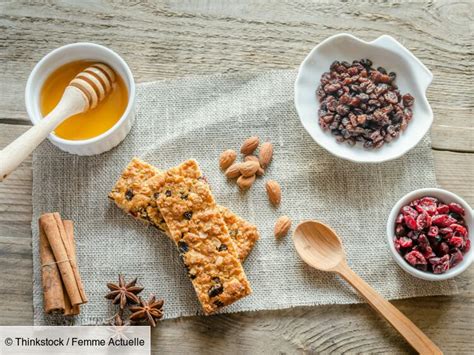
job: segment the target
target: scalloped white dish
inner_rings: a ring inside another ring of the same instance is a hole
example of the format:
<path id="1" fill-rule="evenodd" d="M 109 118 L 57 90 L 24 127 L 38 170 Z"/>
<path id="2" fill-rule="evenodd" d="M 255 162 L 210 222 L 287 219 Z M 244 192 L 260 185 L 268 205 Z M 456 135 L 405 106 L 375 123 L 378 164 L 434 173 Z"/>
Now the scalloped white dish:
<path id="1" fill-rule="evenodd" d="M 416 146 L 429 130 L 433 121 L 433 113 L 426 97 L 426 92 L 433 79 L 433 75 L 411 52 L 390 36 L 384 35 L 371 42 L 366 42 L 348 34 L 338 34 L 323 41 L 312 50 L 301 64 L 295 83 L 295 105 L 302 124 L 315 142 L 332 154 L 340 158 L 360 163 L 379 163 L 395 159 L 400 157 Z M 407 129 L 398 138 L 376 150 L 367 150 L 359 143 L 352 147 L 343 143 L 338 143 L 331 133 L 322 130 L 318 122 L 319 101 L 316 96 L 316 91 L 319 85 L 322 74 L 328 71 L 331 64 L 334 60 L 350 62 L 364 58 L 372 60 L 374 67 L 381 66 L 397 74 L 396 82 L 402 94 L 409 93 L 415 98 L 413 109 L 413 118 L 408 125 Z"/>

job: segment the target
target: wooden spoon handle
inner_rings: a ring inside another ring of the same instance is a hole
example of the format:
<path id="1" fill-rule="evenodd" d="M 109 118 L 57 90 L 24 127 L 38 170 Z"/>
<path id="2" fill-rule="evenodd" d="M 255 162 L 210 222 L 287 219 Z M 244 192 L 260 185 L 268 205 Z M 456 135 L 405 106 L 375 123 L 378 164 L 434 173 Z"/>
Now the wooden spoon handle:
<path id="1" fill-rule="evenodd" d="M 346 280 L 359 292 L 372 308 L 373 308 L 381 315 L 404 337 L 413 348 L 421 354 L 443 354 L 441 350 L 411 321 L 393 305 L 386 300 L 362 279 L 351 269 L 346 265 L 344 265 L 339 267 L 336 271 Z"/>
<path id="2" fill-rule="evenodd" d="M 53 111 L 31 128 L 6 147 L 0 153 L 0 182 L 2 181 L 25 160 L 40 143 L 65 119 L 73 115 L 84 111 L 88 107 L 87 99 L 81 91 L 75 87 L 67 87 L 67 88 L 61 100 Z"/>

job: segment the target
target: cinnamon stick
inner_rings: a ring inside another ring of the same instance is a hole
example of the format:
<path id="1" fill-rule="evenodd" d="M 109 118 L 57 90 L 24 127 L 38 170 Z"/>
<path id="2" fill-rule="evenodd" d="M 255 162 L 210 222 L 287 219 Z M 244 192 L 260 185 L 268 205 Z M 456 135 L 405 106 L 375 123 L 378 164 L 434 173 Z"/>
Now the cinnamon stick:
<path id="1" fill-rule="evenodd" d="M 81 277 L 78 268 L 76 258 L 76 252 L 74 238 L 74 230 L 72 221 L 67 222 L 70 233 L 66 232 L 64 221 L 63 222 L 59 213 L 55 212 L 53 214 L 61 232 L 61 236 L 65 235 L 64 236 L 64 243 L 66 248 L 66 252 L 68 256 L 74 275 L 75 280 L 80 294 L 80 296 L 83 301 L 82 303 L 87 303 L 87 297 L 85 293 Z"/>
<path id="2" fill-rule="evenodd" d="M 73 221 L 69 220 L 63 220 L 63 223 L 67 238 L 69 243 L 69 247 L 73 256 L 74 261 L 76 258 L 76 247 L 74 237 L 74 230 Z M 78 305 L 72 306 L 70 302 L 69 297 L 66 297 L 66 304 L 65 315 L 78 315 L 80 312 L 80 306 Z M 85 295 L 82 282 L 79 275 L 78 284 L 81 292 Z M 68 306 L 68 302 L 69 304 L 69 309 Z"/>
<path id="3" fill-rule="evenodd" d="M 63 283 L 72 306 L 75 306 L 87 302 L 87 298 L 81 292 L 78 283 L 82 284 L 81 280 L 76 278 L 78 274 L 77 265 L 75 261 L 75 256 L 71 254 L 70 246 L 59 212 L 43 214 L 40 218 L 40 224 L 44 231 L 54 255 L 55 261 L 59 269 Z"/>
<path id="4" fill-rule="evenodd" d="M 59 312 L 64 313 L 66 308 L 63 286 L 57 264 L 55 263 L 55 259 L 41 223 L 39 223 L 39 234 L 40 242 L 39 246 L 40 252 L 40 257 L 42 268 L 43 303 L 45 313 L 49 314 L 53 312 Z"/>

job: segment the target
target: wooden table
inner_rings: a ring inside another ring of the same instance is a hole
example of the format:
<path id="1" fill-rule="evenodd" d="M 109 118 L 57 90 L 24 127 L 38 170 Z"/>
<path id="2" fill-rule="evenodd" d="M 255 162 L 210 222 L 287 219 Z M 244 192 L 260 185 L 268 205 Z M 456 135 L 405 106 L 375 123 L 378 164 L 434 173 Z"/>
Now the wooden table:
<path id="1" fill-rule="evenodd" d="M 120 5 L 107 2 L 88 2 L 68 1 L 47 5 L 8 2 L 0 4 L 0 149 L 26 130 L 30 124 L 25 109 L 23 96 L 27 78 L 35 63 L 51 50 L 64 44 L 81 41 L 91 41 L 105 45 L 119 52 L 128 62 L 138 82 L 193 75 L 258 70 L 296 68 L 312 47 L 330 35 L 347 31 L 370 41 L 383 34 L 390 34 L 404 44 L 432 70 L 435 78 L 427 93 L 435 115 L 432 136 L 438 182 L 443 187 L 461 195 L 473 206 L 474 202 L 473 176 L 474 171 L 473 109 L 474 105 L 474 56 L 473 51 L 474 1 L 431 1 L 424 4 L 390 2 L 366 3 L 340 2 L 310 3 L 306 1 L 293 1 L 289 4 L 258 1 L 226 2 L 216 1 L 168 1 L 155 5 L 135 3 Z M 197 317 L 165 321 L 152 333 L 155 352 L 193 353 L 406 352 L 411 350 L 402 339 L 366 305 L 329 306 L 205 317 Z M 0 281 L 2 300 L 0 304 L 0 325 L 32 325 L 31 189 L 32 185 L 31 160 L 27 160 L 6 182 L 0 184 Z M 426 297 L 393 302 L 448 353 L 466 353 L 474 349 L 474 267 L 457 278 L 461 294 L 453 297 Z"/>

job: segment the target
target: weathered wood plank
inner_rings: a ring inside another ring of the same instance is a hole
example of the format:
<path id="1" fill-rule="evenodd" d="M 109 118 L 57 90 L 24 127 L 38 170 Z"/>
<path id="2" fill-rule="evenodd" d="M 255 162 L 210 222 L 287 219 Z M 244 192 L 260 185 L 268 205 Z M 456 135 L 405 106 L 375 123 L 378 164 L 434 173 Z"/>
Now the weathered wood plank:
<path id="1" fill-rule="evenodd" d="M 284 353 L 307 352 L 311 353 L 368 352 L 407 352 L 412 351 L 397 334 L 366 305 L 349 305 L 345 306 L 326 306 L 266 312 L 246 313 L 207 317 L 195 317 L 165 321 L 152 332 L 154 353 L 184 353 L 188 352 L 205 354 L 226 353 Z M 27 162 L 0 186 L 0 285 L 10 285 L 3 293 L 3 301 L 0 305 L 0 325 L 26 325 L 32 323 L 32 270 L 30 233 L 31 209 L 31 163 Z M 471 315 L 474 304 L 474 269 L 472 268 L 458 278 L 461 295 L 454 297 L 430 297 L 395 301 L 397 306 L 449 353 L 467 353 L 473 348 L 471 339 L 474 329 Z M 474 204 L 474 192 L 469 183 L 474 172 L 474 154 L 433 151 L 440 185 L 464 197 L 469 203 Z M 26 126 L 0 124 L 0 148 L 29 127 Z"/>
<path id="2" fill-rule="evenodd" d="M 174 1 L 155 4 L 142 3 L 134 4 L 87 3 L 87 10 L 77 2 L 67 1 L 46 6 L 39 3 L 22 5 L 16 2 L 0 4 L 0 27 L 3 39 L 0 48 L 0 64 L 4 70 L 0 71 L 0 120 L 11 119 L 27 120 L 23 100 L 23 92 L 29 72 L 40 58 L 51 50 L 64 44 L 80 41 L 91 41 L 107 45 L 123 55 L 130 65 L 138 82 L 200 74 L 285 68 L 296 68 L 312 47 L 325 38 L 338 32 L 349 32 L 369 40 L 385 33 L 393 35 L 409 48 L 433 71 L 435 78 L 427 93 L 436 117 L 433 132 L 433 144 L 435 148 L 462 151 L 474 151 L 472 139 L 474 86 L 470 85 L 474 71 L 473 31 L 472 20 L 468 14 L 474 13 L 474 1 L 441 1 L 422 3 L 375 2 L 311 3 L 303 1 L 277 4 L 253 1 L 224 3 L 217 1 L 190 2 Z"/>
<path id="3" fill-rule="evenodd" d="M 472 40 L 474 29 L 474 2 L 441 0 L 421 3 L 377 2 L 317 2 L 295 1 L 288 3 L 262 2 L 254 0 L 231 2 L 209 1 L 171 1 L 155 3 L 141 3 L 77 2 L 69 0 L 59 3 L 3 2 L 0 7 L 0 122 L 12 123 L 27 122 L 23 97 L 27 77 L 36 62 L 49 51 L 64 44 L 80 41 L 93 41 L 113 48 L 127 60 L 138 82 L 193 75 L 240 71 L 296 68 L 310 49 L 324 38 L 345 31 L 369 40 L 385 33 L 392 35 L 413 51 L 434 73 L 435 79 L 427 94 L 436 117 L 432 132 L 436 172 L 440 186 L 459 194 L 474 206 L 473 172 L 474 155 L 439 150 L 474 152 L 473 134 L 474 88 L 471 84 L 474 71 L 474 54 Z M 166 321 L 152 332 L 154 353 L 303 353 L 378 352 L 382 353 L 407 352 L 411 350 L 394 331 L 365 305 L 329 306 L 206 317 L 196 317 Z M 0 325 L 27 325 L 32 323 L 31 196 L 31 160 L 27 160 L 8 180 L 0 184 L 0 273 L 3 301 L 0 305 Z M 396 305 L 441 346 L 448 353 L 470 353 L 473 345 L 474 271 L 472 267 L 458 278 L 461 295 L 454 297 L 432 297 L 395 301 Z M 0 124 L 0 149 L 28 127 Z"/>

